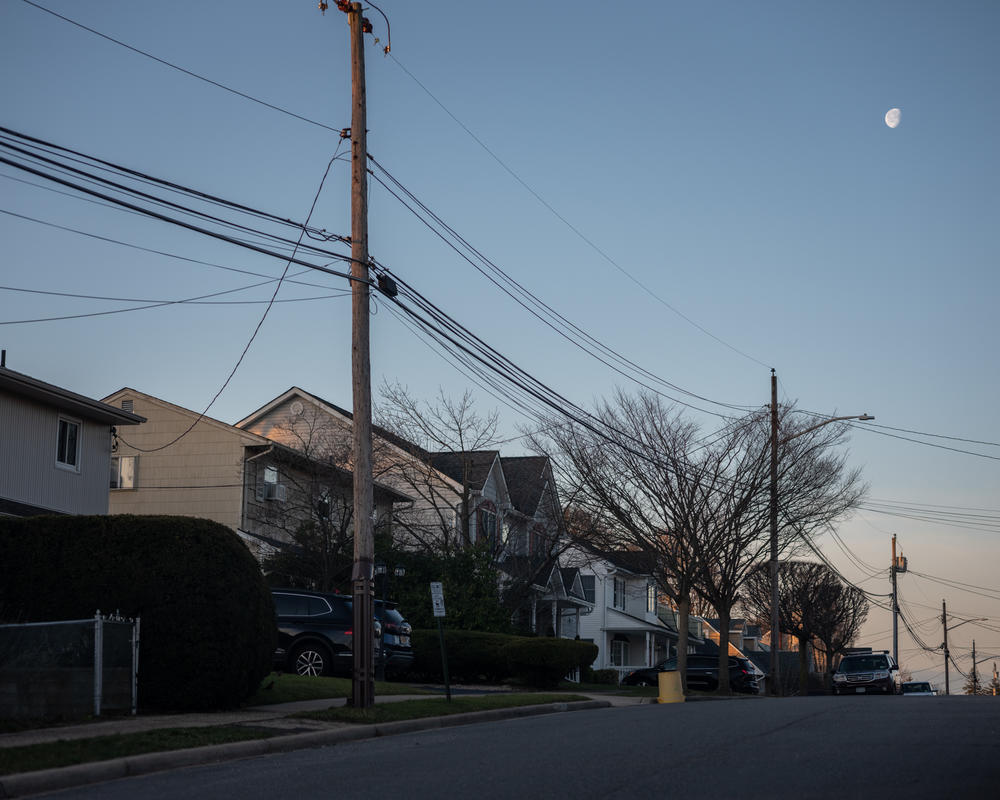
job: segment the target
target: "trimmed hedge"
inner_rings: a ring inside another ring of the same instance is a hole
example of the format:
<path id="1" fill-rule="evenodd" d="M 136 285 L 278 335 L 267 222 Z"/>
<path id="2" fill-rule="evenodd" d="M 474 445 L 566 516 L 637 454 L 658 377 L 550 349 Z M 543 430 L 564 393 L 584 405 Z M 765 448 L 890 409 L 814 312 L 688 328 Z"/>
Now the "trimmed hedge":
<path id="1" fill-rule="evenodd" d="M 444 630 L 450 678 L 455 680 L 499 682 L 508 678 L 515 678 L 533 687 L 544 688 L 554 686 L 572 670 L 578 667 L 585 668 L 595 661 L 598 651 L 597 646 L 591 643 L 565 639 L 528 637 L 470 631 Z M 415 657 L 412 672 L 422 677 L 439 680 L 443 677 L 439 636 L 437 630 L 414 630 L 412 638 Z"/>
<path id="2" fill-rule="evenodd" d="M 91 618 L 96 611 L 141 617 L 139 681 L 139 704 L 145 709 L 186 711 L 233 708 L 253 693 L 270 670 L 276 635 L 272 598 L 255 559 L 232 530 L 212 521 L 187 517 L 113 515 L 109 516 L 50 516 L 0 520 L 0 622 L 27 622 Z"/>

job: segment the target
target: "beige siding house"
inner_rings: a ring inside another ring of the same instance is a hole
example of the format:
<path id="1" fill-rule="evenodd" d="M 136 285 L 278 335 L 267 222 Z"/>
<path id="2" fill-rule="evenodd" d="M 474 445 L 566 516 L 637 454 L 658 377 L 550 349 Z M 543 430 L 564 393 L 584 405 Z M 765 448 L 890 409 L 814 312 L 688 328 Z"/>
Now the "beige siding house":
<path id="1" fill-rule="evenodd" d="M 412 502 L 395 509 L 393 529 L 397 541 L 415 546 L 439 547 L 444 543 L 458 544 L 460 533 L 459 512 L 463 498 L 462 482 L 431 465 L 431 454 L 378 426 L 373 426 L 373 475 L 377 481 L 410 498 Z M 311 458 L 326 460 L 350 468 L 353 418 L 351 412 L 297 387 L 293 387 L 237 423 L 236 427 L 292 448 Z"/>
<path id="2" fill-rule="evenodd" d="M 257 433 L 224 423 L 128 387 L 105 398 L 106 403 L 132 409 L 149 420 L 136 436 L 120 438 L 117 455 L 121 464 L 121 480 L 110 489 L 110 514 L 167 514 L 202 517 L 214 520 L 237 532 L 260 558 L 289 543 L 291 534 L 304 524 L 324 519 L 335 508 L 350 508 L 353 478 L 349 471 L 313 458 Z M 409 498 L 384 486 L 375 486 L 376 517 L 390 519 L 393 503 L 407 503 Z"/>

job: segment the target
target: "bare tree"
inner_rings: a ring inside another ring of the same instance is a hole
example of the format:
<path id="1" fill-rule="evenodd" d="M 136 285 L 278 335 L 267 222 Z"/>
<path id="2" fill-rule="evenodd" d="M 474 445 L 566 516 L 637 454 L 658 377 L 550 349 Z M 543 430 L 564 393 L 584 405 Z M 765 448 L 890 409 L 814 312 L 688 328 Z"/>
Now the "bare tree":
<path id="1" fill-rule="evenodd" d="M 388 434 L 394 447 L 386 449 L 379 468 L 394 477 L 396 487 L 415 498 L 414 507 L 408 512 L 397 514 L 398 527 L 419 547 L 430 552 L 452 552 L 456 548 L 471 544 L 471 519 L 475 509 L 471 508 L 470 474 L 476 453 L 491 450 L 495 446 L 498 416 L 496 411 L 482 415 L 476 409 L 472 395 L 467 390 L 458 401 L 446 396 L 441 389 L 435 403 L 417 401 L 401 384 L 385 382 L 380 389 L 381 400 L 376 407 L 376 420 L 381 431 Z M 436 454 L 453 453 L 459 462 L 460 474 L 454 482 L 448 481 L 434 464 Z"/>
<path id="2" fill-rule="evenodd" d="M 701 537 L 692 543 L 701 549 L 696 585 L 698 593 L 712 604 L 720 620 L 720 637 L 727 637 L 733 608 L 750 571 L 767 556 L 770 547 L 769 500 L 770 462 L 770 424 L 767 415 L 759 412 L 730 424 L 708 445 L 702 463 L 718 475 L 706 514 L 708 521 Z M 838 449 L 846 437 L 846 426 L 811 427 L 809 423 L 799 424 L 793 419 L 793 410 L 786 408 L 781 413 L 778 484 L 779 508 L 778 554 L 805 548 L 805 539 L 855 508 L 865 493 L 859 471 L 846 468 L 846 453 Z M 728 646 L 719 646 L 719 691 L 729 691 Z"/>
<path id="3" fill-rule="evenodd" d="M 798 638 L 800 673 L 800 690 L 804 692 L 808 684 L 807 648 L 812 640 L 817 639 L 823 643 L 829 669 L 833 656 L 845 650 L 856 637 L 868 613 L 868 602 L 860 590 L 846 584 L 825 564 L 795 560 L 781 562 L 779 566 L 779 631 Z M 762 563 L 748 574 L 743 603 L 751 616 L 762 623 L 770 619 L 771 593 L 771 582 L 768 564 Z M 772 647 L 777 646 L 776 638 L 772 633 Z"/>
<path id="4" fill-rule="evenodd" d="M 720 474 L 714 461 L 715 451 L 698 447 L 697 429 L 653 395 L 629 396 L 619 392 L 613 401 L 600 404 L 595 413 L 596 423 L 553 420 L 530 439 L 534 449 L 550 456 L 561 484 L 575 492 L 575 503 L 592 519 L 594 530 L 605 531 L 604 549 L 637 551 L 647 554 L 655 565 L 654 574 L 661 590 L 678 609 L 678 668 L 685 687 L 688 623 L 692 593 L 701 567 L 702 547 L 698 544 L 711 521 L 710 502 Z"/>

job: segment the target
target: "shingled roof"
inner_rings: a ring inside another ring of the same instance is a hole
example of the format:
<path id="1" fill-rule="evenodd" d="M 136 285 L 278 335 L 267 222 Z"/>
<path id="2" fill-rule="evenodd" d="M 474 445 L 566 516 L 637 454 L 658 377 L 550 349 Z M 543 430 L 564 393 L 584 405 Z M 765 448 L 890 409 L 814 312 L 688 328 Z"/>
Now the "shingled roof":
<path id="1" fill-rule="evenodd" d="M 427 459 L 431 466 L 459 483 L 464 483 L 472 490 L 482 490 L 492 465 L 499 455 L 497 450 L 484 450 L 482 451 L 466 451 L 429 453 Z"/>
<path id="2" fill-rule="evenodd" d="M 529 517 L 533 516 L 539 505 L 544 488 L 548 480 L 548 458 L 544 456 L 528 456 L 524 457 L 502 457 L 501 461 L 511 501 L 515 509 Z"/>

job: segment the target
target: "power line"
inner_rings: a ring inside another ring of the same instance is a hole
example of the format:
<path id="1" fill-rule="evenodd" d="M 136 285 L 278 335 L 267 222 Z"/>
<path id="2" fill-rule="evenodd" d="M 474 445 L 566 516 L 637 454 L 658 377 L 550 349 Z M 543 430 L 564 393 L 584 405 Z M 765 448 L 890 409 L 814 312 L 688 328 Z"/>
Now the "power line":
<path id="1" fill-rule="evenodd" d="M 195 419 L 188 428 L 170 442 L 155 448 L 139 448 L 132 445 L 119 436 L 122 442 L 133 449 L 143 453 L 155 452 L 168 448 L 189 434 L 205 416 L 229 384 L 241 365 L 264 323 L 280 290 L 282 282 L 295 259 L 295 250 L 292 255 L 287 261 L 283 273 L 276 286 L 270 302 L 264 311 L 235 365 L 222 385 L 206 407 Z M 333 163 L 337 157 L 336 152 L 327 165 L 315 194 L 299 239 L 305 235 L 305 230 L 314 211 L 321 192 Z"/>
<path id="2" fill-rule="evenodd" d="M 113 244 L 190 263 L 257 277 L 267 278 L 272 277 L 266 274 L 192 258 L 169 252 L 142 246 L 97 234 L 57 224 L 52 222 L 29 216 L 20 214 L 4 209 L 0 209 L 0 213 L 23 220 Z M 292 283 L 298 285 L 329 290 L 328 286 L 320 284 L 286 278 L 286 283 Z M 105 206 L 111 208 L 118 208 L 115 206 Z M 43 188 L 49 188 L 33 184 Z"/>
<path id="3" fill-rule="evenodd" d="M 463 123 L 418 79 L 390 52 L 389 57 L 454 121 L 494 160 L 541 204 L 579 238 L 606 261 L 651 297 L 685 321 L 720 344 L 741 356 L 770 370 L 770 365 L 748 354 L 717 336 L 670 304 L 623 267 L 610 255 L 595 243 L 543 198 Z"/>
<path id="4" fill-rule="evenodd" d="M 568 341 L 620 375 L 655 393 L 667 398 L 674 403 L 725 419 L 732 419 L 716 412 L 706 410 L 665 394 L 625 371 L 630 370 L 690 397 L 727 408 L 742 411 L 752 408 L 714 400 L 683 388 L 645 369 L 591 335 L 543 301 L 470 243 L 421 201 L 369 153 L 368 159 L 382 175 L 370 170 L 372 177 L 430 230 L 488 280 L 541 322 Z M 401 197 L 402 192 L 410 202 Z M 386 179 L 394 185 L 389 186 Z"/>
<path id="5" fill-rule="evenodd" d="M 101 32 L 35 3 L 30 0 L 22 0 L 24 3 L 74 26 L 184 74 L 207 83 L 245 99 L 315 126 L 340 134 L 340 129 L 336 128 L 265 101 L 182 67 Z"/>

